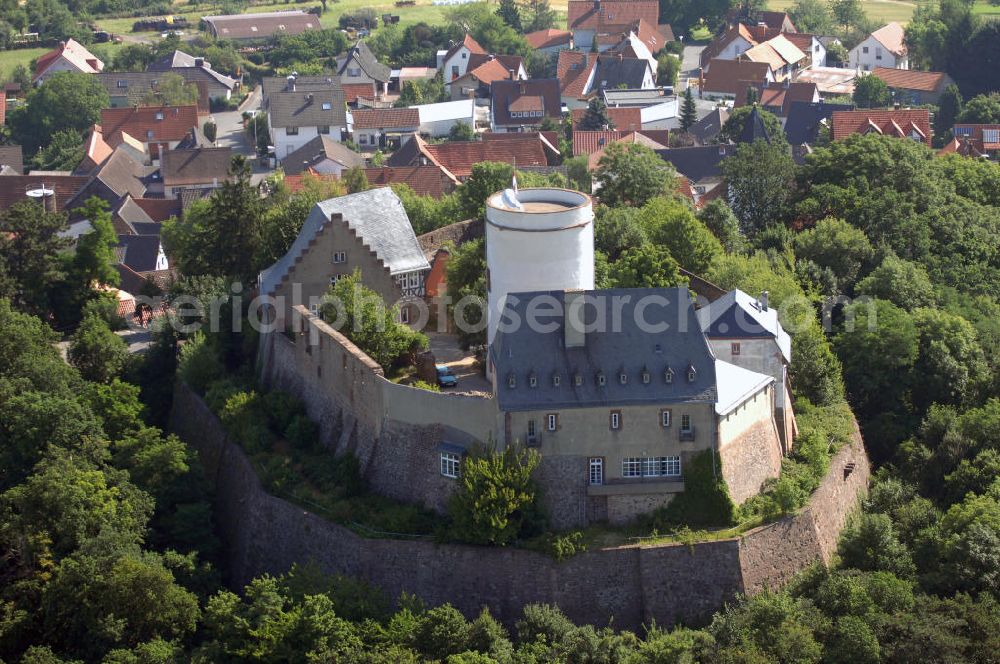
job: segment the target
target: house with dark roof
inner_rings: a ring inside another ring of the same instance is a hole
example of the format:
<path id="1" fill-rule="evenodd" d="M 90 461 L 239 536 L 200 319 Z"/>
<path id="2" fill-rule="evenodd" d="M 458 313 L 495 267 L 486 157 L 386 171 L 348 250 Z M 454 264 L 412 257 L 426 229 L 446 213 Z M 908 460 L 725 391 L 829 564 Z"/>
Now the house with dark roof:
<path id="1" fill-rule="evenodd" d="M 891 91 L 895 102 L 905 104 L 921 105 L 928 104 L 937 105 L 941 95 L 948 86 L 954 84 L 954 80 L 945 72 L 933 72 L 899 69 L 884 67 L 876 67 L 870 74 L 884 81 Z"/>
<path id="2" fill-rule="evenodd" d="M 169 264 L 158 235 L 118 235 L 119 242 L 115 250 L 116 262 L 126 266 L 138 273 L 169 269 Z"/>
<path id="3" fill-rule="evenodd" d="M 693 125 L 689 128 L 688 133 L 694 138 L 696 145 L 707 145 L 713 142 L 722 129 L 730 114 L 728 108 L 724 107 L 717 107 L 700 119 Z"/>
<path id="4" fill-rule="evenodd" d="M 469 56 L 467 69 L 464 74 L 444 85 L 449 90 L 452 100 L 467 99 L 474 97 L 485 98 L 489 96 L 490 85 L 495 81 L 504 80 L 524 80 L 528 78 L 521 56 L 509 56 L 490 54 L 473 54 Z"/>
<path id="5" fill-rule="evenodd" d="M 430 268 L 400 200 L 390 188 L 382 187 L 319 202 L 312 209 L 288 252 L 260 274 L 259 287 L 261 295 L 284 296 L 285 308 L 278 312 L 278 329 L 285 329 L 284 321 L 290 321 L 292 304 L 318 305 L 319 300 L 338 279 L 359 269 L 365 285 L 379 294 L 390 305 L 401 304 L 400 313 L 403 322 L 408 322 L 413 308 L 406 303 L 423 295 L 424 277 Z M 293 304 L 293 290 L 302 294 Z"/>
<path id="6" fill-rule="evenodd" d="M 176 148 L 180 142 L 188 138 L 193 128 L 197 130 L 199 123 L 197 106 L 156 106 L 102 109 L 101 114 L 101 127 L 104 141 L 112 148 L 131 141 L 139 143 L 153 159 L 158 159 L 161 147 Z"/>
<path id="7" fill-rule="evenodd" d="M 206 16 L 201 18 L 208 32 L 215 38 L 233 41 L 246 44 L 264 42 L 281 35 L 297 35 L 309 31 L 322 29 L 318 16 L 298 10 L 212 16 Z"/>
<path id="8" fill-rule="evenodd" d="M 470 55 L 486 55 L 486 50 L 467 33 L 466 33 L 461 41 L 450 44 L 449 49 L 438 53 L 438 69 L 442 72 L 444 83 L 448 85 L 468 72 Z"/>
<path id="9" fill-rule="evenodd" d="M 338 75 L 327 75 L 275 77 L 265 77 L 262 82 L 262 107 L 268 114 L 269 131 L 279 159 L 284 158 L 317 136 L 327 136 L 340 142 L 347 131 L 347 115 L 344 95 Z"/>
<path id="10" fill-rule="evenodd" d="M 655 90 L 655 71 L 646 59 L 636 58 L 626 58 L 621 52 L 605 55 L 568 51 L 561 51 L 557 65 L 557 74 L 562 102 L 570 109 L 585 108 L 591 96 L 618 89 L 641 90 Z"/>
<path id="11" fill-rule="evenodd" d="M 514 81 L 506 80 L 493 82 L 491 86 L 491 127 L 494 132 L 523 132 L 537 129 L 544 118 L 548 117 L 558 121 L 562 116 L 562 106 L 560 98 L 560 85 L 558 79 L 532 79 L 524 81 Z"/>
<path id="12" fill-rule="evenodd" d="M 110 108 L 122 108 L 148 105 L 148 100 L 157 90 L 164 72 L 102 72 L 95 75 L 96 79 L 104 86 L 110 96 Z M 200 114 L 207 114 L 210 110 L 210 97 L 206 81 L 187 81 L 189 85 L 194 86 L 198 93 L 197 107 Z"/>
<path id="13" fill-rule="evenodd" d="M 359 147 L 365 150 L 384 149 L 396 149 L 405 143 L 420 130 L 420 114 L 417 108 L 376 108 L 374 109 L 358 109 L 352 112 L 353 119 L 352 134 Z"/>
<path id="14" fill-rule="evenodd" d="M 196 57 L 176 49 L 172 54 L 167 55 L 151 64 L 146 70 L 150 72 L 172 72 L 180 75 L 190 82 L 204 82 L 210 98 L 229 99 L 234 91 L 239 87 L 240 81 L 214 70 L 209 62 L 202 57 Z"/>
<path id="15" fill-rule="evenodd" d="M 840 140 L 852 134 L 877 134 L 912 140 L 931 146 L 932 136 L 928 109 L 889 109 L 885 110 L 867 109 L 849 111 L 835 111 L 832 116 L 832 140 Z"/>
<path id="16" fill-rule="evenodd" d="M 0 171 L 7 169 L 18 175 L 24 173 L 24 167 L 22 149 L 20 145 L 0 145 Z"/>
<path id="17" fill-rule="evenodd" d="M 176 198 L 181 189 L 216 189 L 224 182 L 230 179 L 229 170 L 232 158 L 232 150 L 228 147 L 198 147 L 200 148 L 171 150 L 164 153 L 161 162 L 161 173 L 165 198 Z"/>
<path id="18" fill-rule="evenodd" d="M 659 4 L 654 0 L 569 0 L 567 26 L 573 32 L 575 47 L 588 51 L 594 43 L 597 35 L 620 32 L 620 27 L 633 25 L 641 19 L 652 25 L 659 25 Z"/>
<path id="19" fill-rule="evenodd" d="M 905 44 L 905 32 L 903 26 L 897 22 L 891 22 L 873 32 L 866 38 L 849 51 L 848 66 L 853 69 L 867 71 L 871 71 L 878 67 L 905 69 L 909 68 L 907 48 Z"/>
<path id="20" fill-rule="evenodd" d="M 782 82 L 763 84 L 755 88 L 756 98 L 755 104 L 780 118 L 786 118 L 793 102 L 816 103 L 821 101 L 821 96 L 815 83 L 809 82 L 787 81 Z M 747 98 L 737 96 L 734 101 L 734 107 L 738 108 L 747 104 Z"/>
<path id="21" fill-rule="evenodd" d="M 159 235 L 161 222 L 153 219 L 147 212 L 145 208 L 139 205 L 130 194 L 126 194 L 110 207 L 113 225 L 117 234 L 122 235 Z M 177 203 L 177 209 L 179 214 L 179 203 Z M 154 200 L 152 199 L 137 199 L 141 200 Z"/>
<path id="22" fill-rule="evenodd" d="M 735 153 L 735 146 L 724 144 L 676 148 L 656 151 L 658 155 L 665 161 L 671 164 L 679 174 L 683 175 L 690 180 L 696 197 L 704 196 L 716 188 L 723 180 L 721 165 L 723 159 Z"/>
<path id="23" fill-rule="evenodd" d="M 385 94 L 388 90 L 388 85 L 391 78 L 391 68 L 379 62 L 364 41 L 358 41 L 348 52 L 338 69 L 342 84 L 354 84 L 367 83 L 374 86 L 378 94 Z"/>
<path id="24" fill-rule="evenodd" d="M 366 163 L 364 156 L 350 149 L 342 143 L 333 140 L 327 136 L 317 136 L 281 160 L 281 165 L 286 176 L 299 174 L 308 171 L 318 174 L 326 174 L 339 176 L 346 170 L 357 167 L 363 167 Z"/>
<path id="25" fill-rule="evenodd" d="M 845 104 L 832 104 L 824 102 L 812 103 L 796 101 L 791 103 L 784 127 L 787 139 L 793 150 L 793 157 L 801 163 L 806 155 L 816 143 L 821 131 L 829 133 L 832 128 L 832 116 L 835 111 L 848 111 L 853 110 L 853 105 Z"/>
<path id="26" fill-rule="evenodd" d="M 121 197 L 129 195 L 135 198 L 143 197 L 149 190 L 158 188 L 159 184 L 155 166 L 148 165 L 136 159 L 132 152 L 124 147 L 119 147 L 99 166 L 90 175 L 90 180 L 66 205 L 70 208 L 82 206 L 90 197 L 98 197 L 112 205 L 116 204 Z"/>
<path id="27" fill-rule="evenodd" d="M 62 71 L 90 74 L 101 72 L 104 68 L 104 63 L 85 47 L 74 39 L 71 38 L 60 43 L 52 50 L 42 55 L 35 61 L 35 65 L 33 81 L 37 85 L 43 82 L 45 78 L 55 73 Z"/>

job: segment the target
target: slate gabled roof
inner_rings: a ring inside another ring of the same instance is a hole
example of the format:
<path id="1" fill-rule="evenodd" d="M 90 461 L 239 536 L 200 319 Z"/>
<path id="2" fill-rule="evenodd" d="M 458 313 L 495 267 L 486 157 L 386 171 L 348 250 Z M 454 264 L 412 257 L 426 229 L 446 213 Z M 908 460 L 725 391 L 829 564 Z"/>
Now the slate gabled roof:
<path id="1" fill-rule="evenodd" d="M 19 174 L 23 173 L 24 168 L 22 148 L 18 145 L 2 145 L 0 148 L 0 166 L 8 166 Z"/>
<path id="2" fill-rule="evenodd" d="M 791 338 L 778 321 L 778 311 L 772 307 L 765 308 L 759 300 L 736 288 L 696 312 L 701 327 L 708 338 L 731 339 L 769 338 L 774 339 L 785 361 L 791 362 Z"/>
<path id="3" fill-rule="evenodd" d="M 145 272 L 155 270 L 160 249 L 160 237 L 153 235 L 119 235 L 119 243 L 115 251 L 118 262 L 123 264 L 137 272 Z"/>
<path id="4" fill-rule="evenodd" d="M 287 253 L 260 274 L 260 293 L 270 295 L 282 280 L 293 268 L 296 258 L 308 249 L 311 241 L 337 215 L 358 237 L 376 256 L 391 274 L 431 269 L 418 242 L 401 201 L 389 187 L 382 187 L 319 202 L 313 207 L 296 239 Z"/>
<path id="5" fill-rule="evenodd" d="M 785 126 L 785 132 L 789 143 L 794 146 L 815 143 L 820 126 L 825 119 L 828 124 L 835 111 L 845 111 L 852 110 L 853 106 L 849 104 L 833 104 L 822 102 L 812 103 L 793 101 L 790 105 Z"/>
<path id="6" fill-rule="evenodd" d="M 708 178 L 721 178 L 720 162 L 726 157 L 735 153 L 735 147 L 724 145 L 710 145 L 662 150 L 656 151 L 659 156 L 673 166 L 677 172 L 689 178 L 692 182 L 697 183 Z"/>
<path id="7" fill-rule="evenodd" d="M 512 331 L 499 330 L 489 350 L 496 369 L 497 398 L 501 411 L 518 411 L 639 404 L 716 403 L 718 397 L 715 360 L 697 323 L 687 288 L 611 289 L 582 292 L 583 296 L 605 302 L 608 308 L 613 302 L 622 304 L 621 327 L 616 330 L 610 323 L 602 330 L 585 333 L 584 346 L 566 348 L 564 324 L 560 319 L 557 329 L 542 331 L 536 326 L 521 324 Z M 506 305 L 524 321 L 528 320 L 527 310 L 536 295 L 548 295 L 564 306 L 566 293 L 561 290 L 539 293 L 516 293 L 517 303 Z M 667 323 L 667 330 L 656 334 L 639 329 L 635 306 L 649 296 L 666 299 L 645 309 L 645 322 L 652 325 Z M 593 322 L 594 307 L 583 308 L 584 324 Z M 694 381 L 689 381 L 686 374 L 689 366 L 695 369 Z M 668 368 L 673 371 L 673 380 L 668 384 L 664 376 Z M 649 383 L 642 382 L 643 370 L 649 373 Z M 602 386 L 596 378 L 600 372 L 606 377 Z M 529 377 L 534 374 L 537 386 L 530 387 Z M 561 379 L 557 387 L 551 378 L 557 373 Z M 624 385 L 618 376 L 622 371 L 628 377 Z M 516 386 L 510 387 L 508 379 L 513 374 Z M 580 386 L 575 384 L 576 373 L 582 378 Z"/>
<path id="8" fill-rule="evenodd" d="M 370 78 L 380 82 L 388 82 L 391 76 L 391 68 L 379 62 L 375 56 L 364 41 L 359 41 L 348 53 L 346 58 L 338 73 L 342 75 L 351 61 L 355 61 L 365 74 Z"/>
<path id="9" fill-rule="evenodd" d="M 365 165 L 366 161 L 363 156 L 342 144 L 324 135 L 320 135 L 312 139 L 298 149 L 294 151 L 281 160 L 282 167 L 286 175 L 296 175 L 327 159 L 335 161 L 347 168 Z"/>
<path id="10" fill-rule="evenodd" d="M 599 56 L 592 86 L 587 92 L 624 87 L 630 89 L 641 89 L 646 74 L 649 68 L 649 62 L 643 59 L 612 56 Z"/>
<path id="11" fill-rule="evenodd" d="M 690 127 L 688 132 L 701 144 L 705 144 L 718 135 L 729 116 L 729 110 L 723 107 L 718 107 Z"/>
<path id="12" fill-rule="evenodd" d="M 161 172 L 164 185 L 169 186 L 198 185 L 216 182 L 220 183 L 227 180 L 229 176 L 228 172 L 232 156 L 232 151 L 230 147 L 211 147 L 180 150 L 169 150 L 162 155 Z"/>
<path id="13" fill-rule="evenodd" d="M 275 77 L 267 77 L 263 79 L 262 86 L 265 110 L 269 112 L 272 126 L 283 127 L 315 127 L 319 126 L 346 127 L 346 112 L 344 96 L 339 76 L 333 75 L 297 76 L 294 91 L 287 88 L 287 79 Z"/>

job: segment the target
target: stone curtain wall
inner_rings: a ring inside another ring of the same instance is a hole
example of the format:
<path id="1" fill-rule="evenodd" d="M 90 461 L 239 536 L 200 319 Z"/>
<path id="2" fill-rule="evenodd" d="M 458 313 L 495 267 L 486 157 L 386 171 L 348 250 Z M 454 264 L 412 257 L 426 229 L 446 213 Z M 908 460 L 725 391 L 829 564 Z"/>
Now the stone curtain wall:
<path id="1" fill-rule="evenodd" d="M 738 505 L 760 492 L 766 480 L 778 476 L 781 470 L 782 448 L 774 422 L 769 418 L 755 424 L 722 447 L 720 454 L 722 465 L 722 472 L 733 501 Z"/>
<path id="2" fill-rule="evenodd" d="M 404 591 L 418 595 L 431 605 L 450 602 L 470 617 L 486 604 L 501 621 L 513 623 L 524 604 L 543 601 L 559 605 L 573 621 L 635 629 L 652 620 L 662 625 L 703 620 L 738 593 L 777 585 L 816 560 L 828 561 L 834 549 L 837 533 L 867 487 L 868 465 L 859 436 L 833 459 L 831 471 L 803 512 L 737 538 L 693 545 L 634 546 L 585 552 L 561 563 L 543 554 L 522 550 L 435 544 L 431 542 L 365 538 L 266 492 L 239 446 L 229 441 L 216 417 L 198 396 L 181 384 L 176 385 L 171 429 L 196 448 L 216 488 L 215 515 L 225 545 L 230 586 L 239 588 L 261 573 L 282 574 L 293 564 L 313 560 L 328 572 L 364 578 L 395 598 Z M 844 464 L 855 461 L 856 469 L 845 479 Z"/>

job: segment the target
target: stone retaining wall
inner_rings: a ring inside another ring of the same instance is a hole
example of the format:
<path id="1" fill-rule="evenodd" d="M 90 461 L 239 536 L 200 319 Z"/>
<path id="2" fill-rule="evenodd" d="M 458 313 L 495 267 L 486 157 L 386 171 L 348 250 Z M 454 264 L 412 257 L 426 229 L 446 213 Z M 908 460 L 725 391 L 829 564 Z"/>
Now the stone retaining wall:
<path id="1" fill-rule="evenodd" d="M 178 383 L 171 420 L 172 430 L 196 449 L 216 487 L 215 514 L 226 549 L 226 569 L 231 587 L 239 588 L 261 573 L 282 574 L 294 563 L 316 561 L 325 571 L 363 578 L 394 598 L 404 591 L 421 597 L 431 605 L 449 602 L 471 617 L 485 604 L 502 622 L 513 623 L 526 603 L 547 602 L 560 606 L 575 622 L 634 629 L 654 619 L 659 625 L 705 620 L 736 594 L 776 586 L 815 560 L 828 561 L 834 550 L 837 533 L 867 487 L 869 468 L 859 435 L 833 459 L 830 472 L 806 508 L 799 514 L 732 539 L 692 545 L 634 546 L 588 551 L 560 563 L 543 554 L 523 550 L 435 544 L 431 542 L 364 538 L 265 491 L 243 451 L 228 439 L 219 422 L 197 395 Z M 843 468 L 850 462 L 857 464 L 849 475 Z"/>

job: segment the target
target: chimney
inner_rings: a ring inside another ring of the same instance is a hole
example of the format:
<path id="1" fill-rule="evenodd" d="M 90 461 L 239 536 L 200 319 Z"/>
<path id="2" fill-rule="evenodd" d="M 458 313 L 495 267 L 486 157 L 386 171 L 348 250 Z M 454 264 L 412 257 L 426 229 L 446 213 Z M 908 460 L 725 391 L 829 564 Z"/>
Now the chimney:
<path id="1" fill-rule="evenodd" d="M 762 311 L 768 311 L 768 306 L 769 294 L 767 290 L 761 292 L 759 301 L 761 306 Z"/>
<path id="2" fill-rule="evenodd" d="M 898 101 L 894 103 L 894 111 L 895 109 L 897 111 L 901 109 L 901 105 Z"/>
<path id="3" fill-rule="evenodd" d="M 516 79 L 515 70 L 513 69 L 509 69 L 508 72 L 509 76 L 509 80 L 513 80 L 512 81 Z"/>
<path id="4" fill-rule="evenodd" d="M 489 54 L 488 56 L 488 60 L 491 61 L 492 61 L 496 59 L 496 56 L 493 54 Z"/>
<path id="5" fill-rule="evenodd" d="M 295 85 L 296 79 L 295 75 L 293 74 L 286 77 L 286 90 L 290 92 L 294 92 L 296 87 Z"/>
<path id="6" fill-rule="evenodd" d="M 195 67 L 203 67 L 204 65 L 204 59 L 199 57 L 194 58 L 194 63 Z"/>
<path id="7" fill-rule="evenodd" d="M 583 312 L 585 301 L 583 291 L 575 290 L 564 292 L 564 342 L 566 348 L 579 348 L 585 346 L 585 326 Z"/>

